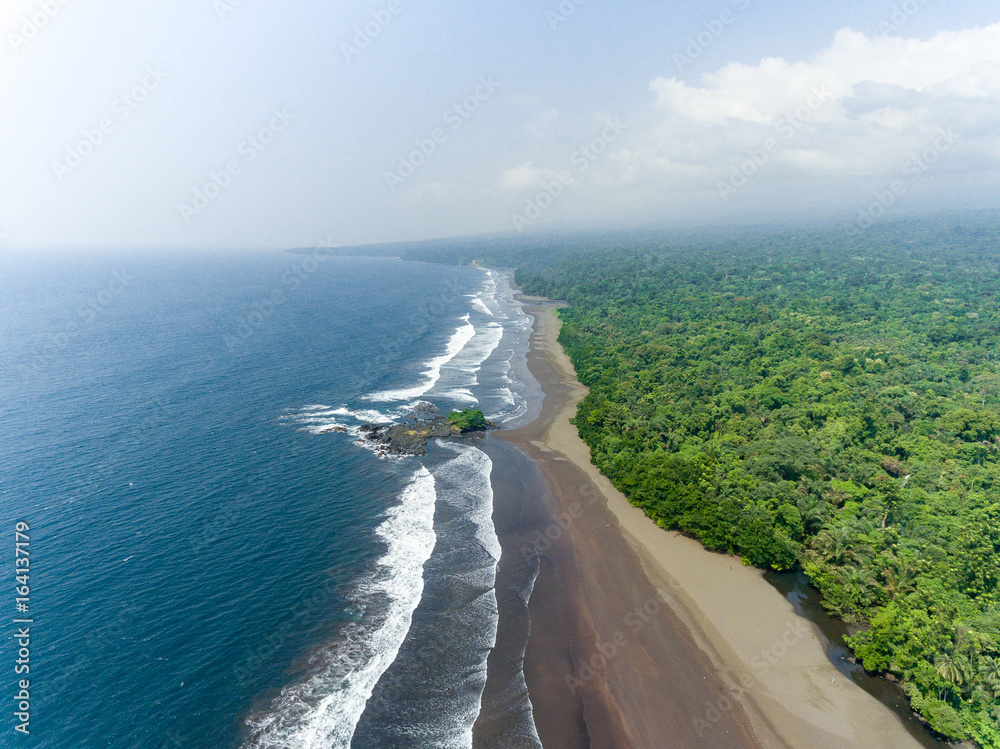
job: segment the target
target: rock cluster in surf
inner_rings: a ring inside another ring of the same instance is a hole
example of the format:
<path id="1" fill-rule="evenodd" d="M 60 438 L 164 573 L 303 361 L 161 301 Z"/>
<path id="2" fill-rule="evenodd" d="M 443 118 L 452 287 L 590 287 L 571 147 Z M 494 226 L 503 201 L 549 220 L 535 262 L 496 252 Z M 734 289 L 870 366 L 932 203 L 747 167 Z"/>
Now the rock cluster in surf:
<path id="1" fill-rule="evenodd" d="M 426 444 L 429 439 L 438 438 L 458 437 L 473 432 L 480 432 L 499 426 L 492 422 L 481 419 L 482 426 L 463 427 L 448 416 L 441 413 L 433 404 L 422 402 L 413 409 L 413 416 L 403 422 L 389 425 L 369 423 L 362 425 L 359 429 L 362 439 L 376 443 L 381 446 L 389 453 L 401 455 L 426 455 Z"/>

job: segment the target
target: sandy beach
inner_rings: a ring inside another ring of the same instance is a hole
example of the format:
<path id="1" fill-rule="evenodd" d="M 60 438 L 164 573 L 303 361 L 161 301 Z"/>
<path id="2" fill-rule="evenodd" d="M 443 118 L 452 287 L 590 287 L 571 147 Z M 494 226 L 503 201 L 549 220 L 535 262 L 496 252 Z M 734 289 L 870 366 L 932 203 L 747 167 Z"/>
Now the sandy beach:
<path id="1" fill-rule="evenodd" d="M 520 543 L 524 560 L 536 553 L 539 573 L 528 606 L 530 625 L 524 672 L 540 736 L 546 749 L 574 747 L 713 747 L 916 749 L 924 745 L 908 732 L 898 716 L 844 676 L 827 659 L 823 635 L 753 568 L 743 566 L 738 558 L 709 552 L 695 541 L 661 529 L 630 504 L 590 462 L 589 451 L 569 421 L 585 393 L 557 339 L 560 322 L 549 302 L 527 299 L 535 322 L 528 365 L 546 394 L 541 415 L 529 425 L 500 435 L 538 463 L 547 485 L 540 503 L 548 517 L 508 533 L 507 544 Z"/>

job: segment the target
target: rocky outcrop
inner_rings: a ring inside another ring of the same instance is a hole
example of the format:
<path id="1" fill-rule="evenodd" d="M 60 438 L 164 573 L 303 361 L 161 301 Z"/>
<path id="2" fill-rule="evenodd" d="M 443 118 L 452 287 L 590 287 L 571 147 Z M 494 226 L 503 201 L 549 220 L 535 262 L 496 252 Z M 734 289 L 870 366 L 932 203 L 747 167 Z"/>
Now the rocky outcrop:
<path id="1" fill-rule="evenodd" d="M 429 439 L 459 437 L 466 433 L 484 430 L 478 429 L 462 430 L 430 403 L 422 402 L 415 409 L 412 417 L 398 424 L 365 424 L 360 427 L 361 438 L 382 446 L 387 453 L 401 455 L 426 455 L 426 444 Z M 496 428 L 497 424 L 486 422 L 488 428 Z"/>

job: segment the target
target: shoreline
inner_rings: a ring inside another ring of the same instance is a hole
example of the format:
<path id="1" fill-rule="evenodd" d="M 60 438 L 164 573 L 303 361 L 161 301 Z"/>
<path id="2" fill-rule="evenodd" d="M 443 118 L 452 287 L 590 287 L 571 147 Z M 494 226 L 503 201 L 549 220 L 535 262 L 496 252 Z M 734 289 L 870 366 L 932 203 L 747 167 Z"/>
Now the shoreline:
<path id="1" fill-rule="evenodd" d="M 896 714 L 843 675 L 827 658 L 825 639 L 817 627 L 795 613 L 793 605 L 764 579 L 762 570 L 743 566 L 738 558 L 706 551 L 697 541 L 660 528 L 635 507 L 591 464 L 589 450 L 569 422 L 585 392 L 557 338 L 560 323 L 549 300 L 522 297 L 535 319 L 528 365 L 545 392 L 542 413 L 529 425 L 496 435 L 518 446 L 537 463 L 555 500 L 549 532 L 554 538 L 544 555 L 556 554 L 546 583 L 544 565 L 528 605 L 532 623 L 525 659 L 525 677 L 544 747 L 578 746 L 544 734 L 542 725 L 559 717 L 549 706 L 560 699 L 565 711 L 567 684 L 543 677 L 555 665 L 545 649 L 551 641 L 568 641 L 573 654 L 567 670 L 581 680 L 579 710 L 589 733 L 589 746 L 756 747 L 831 749 L 878 746 L 882 749 L 917 749 L 921 747 Z M 562 614 L 563 631 L 551 632 L 553 603 Z M 618 737 L 597 736 L 606 727 Z"/>
<path id="2" fill-rule="evenodd" d="M 692 719 L 726 696 L 728 687 L 669 599 L 669 592 L 652 583 L 637 552 L 621 532 L 605 498 L 581 467 L 561 452 L 554 436 L 570 409 L 575 412 L 579 385 L 562 370 L 552 353 L 554 315 L 543 307 L 525 310 L 535 317 L 527 365 L 545 392 L 541 412 L 535 420 L 519 429 L 494 433 L 496 438 L 513 445 L 534 465 L 542 480 L 531 485 L 529 495 L 518 499 L 529 510 L 518 536 L 505 540 L 502 525 L 497 525 L 505 555 L 536 561 L 537 577 L 528 604 L 530 624 L 523 669 L 538 734 L 545 749 L 652 747 L 734 749 L 762 749 L 740 704 L 735 704 L 714 719 L 715 734 L 709 735 Z M 494 516 L 501 520 L 510 512 L 511 494 L 499 481 L 495 486 Z"/>

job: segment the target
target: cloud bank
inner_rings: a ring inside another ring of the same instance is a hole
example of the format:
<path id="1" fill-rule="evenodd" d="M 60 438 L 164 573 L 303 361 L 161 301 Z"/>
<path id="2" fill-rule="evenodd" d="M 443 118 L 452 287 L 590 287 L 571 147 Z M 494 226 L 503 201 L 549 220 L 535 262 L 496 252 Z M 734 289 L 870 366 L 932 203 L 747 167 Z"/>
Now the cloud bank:
<path id="1" fill-rule="evenodd" d="M 954 145 L 949 168 L 996 171 L 1000 152 L 1000 23 L 983 28 L 942 32 L 927 40 L 869 36 L 847 29 L 837 32 L 832 44 L 809 61 L 792 62 L 770 57 L 753 66 L 734 62 L 704 76 L 696 86 L 674 78 L 656 78 L 650 86 L 661 121 L 650 133 L 650 142 L 630 155 L 633 165 L 686 179 L 695 167 L 717 186 L 741 184 L 737 175 L 763 177 L 769 165 L 772 178 L 891 178 L 904 170 L 911 158 L 925 154 L 944 165 L 943 153 Z M 741 169 L 748 158 L 757 168 Z"/>
<path id="2" fill-rule="evenodd" d="M 731 62 L 691 83 L 675 77 L 658 77 L 650 83 L 651 106 L 632 132 L 587 178 L 591 188 L 589 213 L 600 211 L 593 193 L 599 183 L 605 187 L 602 203 L 620 212 L 630 203 L 654 212 L 659 204 L 668 219 L 681 212 L 706 218 L 742 209 L 777 212 L 866 211 L 875 196 L 892 193 L 882 201 L 895 209 L 907 203 L 925 208 L 938 194 L 973 204 L 987 200 L 983 193 L 1000 182 L 1000 23 L 987 27 L 941 32 L 926 40 L 867 35 L 847 28 L 836 32 L 831 44 L 803 62 L 769 57 L 754 65 Z M 529 187 L 542 170 L 541 158 L 506 171 L 499 180 L 501 188 Z"/>

